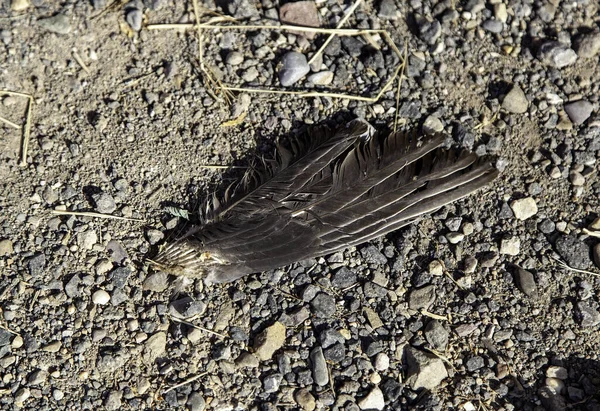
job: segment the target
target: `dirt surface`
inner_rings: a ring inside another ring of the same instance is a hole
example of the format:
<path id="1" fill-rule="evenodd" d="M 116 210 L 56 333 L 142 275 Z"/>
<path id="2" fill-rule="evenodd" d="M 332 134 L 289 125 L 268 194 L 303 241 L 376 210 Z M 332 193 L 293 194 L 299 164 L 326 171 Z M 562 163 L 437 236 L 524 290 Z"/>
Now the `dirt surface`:
<path id="1" fill-rule="evenodd" d="M 0 326 L 0 403 L 2 409 L 327 409 L 351 410 L 364 409 L 600 409 L 599 261 L 598 226 L 592 225 L 600 206 L 598 159 L 600 154 L 598 5 L 594 2 L 462 1 L 365 2 L 344 27 L 387 30 L 400 50 L 407 44 L 408 59 L 397 108 L 396 84 L 376 102 L 320 97 L 232 92 L 230 103 L 207 79 L 199 62 L 198 35 L 193 30 L 148 28 L 149 24 L 194 22 L 192 2 L 161 0 L 138 2 L 7 0 L 0 3 L 0 89 L 33 95 L 30 142 L 23 166 L 20 162 L 28 98 L 4 94 L 0 103 L 0 116 L 22 129 L 0 122 Z M 502 173 L 489 187 L 381 240 L 334 255 L 251 276 L 231 284 L 207 286 L 170 277 L 148 265 L 147 258 L 186 227 L 185 209 L 193 223 L 203 200 L 236 179 L 254 157 L 272 154 L 275 141 L 298 135 L 314 124 L 338 125 L 360 116 L 383 131 L 392 127 L 397 111 L 403 129 L 438 127 L 449 135 L 448 142 L 490 157 Z M 402 61 L 378 35 L 333 41 L 310 73 L 332 71 L 334 81 L 322 87 L 303 80 L 282 88 L 278 77 L 283 54 L 296 50 L 310 58 L 327 37 L 321 33 L 311 40 L 283 31 L 258 28 L 251 30 L 204 30 L 203 64 L 222 82 L 237 87 L 324 92 L 375 96 Z M 202 6 L 245 24 L 277 24 L 277 2 L 236 1 Z M 350 3 L 331 1 L 317 3 L 321 27 L 335 27 Z M 131 220 L 54 214 L 52 210 L 108 214 Z"/>

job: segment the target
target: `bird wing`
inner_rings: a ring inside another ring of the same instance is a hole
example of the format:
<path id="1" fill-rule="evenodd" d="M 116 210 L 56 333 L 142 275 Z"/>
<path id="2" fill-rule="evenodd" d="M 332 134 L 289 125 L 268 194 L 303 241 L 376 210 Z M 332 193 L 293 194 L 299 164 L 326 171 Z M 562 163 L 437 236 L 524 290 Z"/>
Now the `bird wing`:
<path id="1" fill-rule="evenodd" d="M 237 190 L 238 194 L 224 207 L 214 207 L 214 216 L 210 223 L 192 229 L 184 239 L 167 247 L 155 260 L 165 266 L 183 267 L 187 275 L 202 272 L 209 282 L 228 282 L 247 274 L 277 268 L 298 261 L 331 253 L 374 239 L 411 223 L 420 216 L 466 196 L 495 179 L 499 171 L 470 153 L 443 149 L 444 139 L 442 135 L 421 139 L 414 133 L 396 132 L 384 139 L 372 138 L 366 141 L 359 139 L 367 132 L 361 123 L 336 131 L 331 138 L 321 136 L 299 156 L 295 159 L 287 153 L 281 154 L 278 167 L 253 188 L 248 188 L 247 178 Z"/>

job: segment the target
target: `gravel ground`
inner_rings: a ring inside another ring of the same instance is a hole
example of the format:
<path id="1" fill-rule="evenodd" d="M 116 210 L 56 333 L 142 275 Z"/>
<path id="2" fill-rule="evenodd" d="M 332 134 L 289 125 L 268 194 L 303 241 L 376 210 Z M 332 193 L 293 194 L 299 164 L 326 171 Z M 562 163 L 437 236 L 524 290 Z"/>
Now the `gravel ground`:
<path id="1" fill-rule="evenodd" d="M 148 30 L 147 24 L 194 22 L 191 2 L 160 0 L 124 2 L 90 1 L 3 0 L 0 4 L 0 89 L 33 94 L 31 139 L 25 167 L 19 164 L 21 131 L 1 122 L 0 140 L 0 409 L 16 409 L 365 410 L 370 409 L 545 410 L 600 410 L 600 321 L 599 170 L 600 142 L 600 52 L 599 7 L 597 1 L 487 0 L 397 0 L 367 1 L 356 10 L 345 27 L 386 30 L 401 49 L 407 43 L 408 62 L 397 108 L 395 87 L 373 103 L 340 98 L 238 93 L 231 105 L 204 80 L 198 61 L 198 36 L 189 30 Z M 392 124 L 397 111 L 404 127 L 447 132 L 449 143 L 489 156 L 503 173 L 490 187 L 369 245 L 216 286 L 181 282 L 148 266 L 145 259 L 186 224 L 184 209 L 193 221 L 203 197 L 231 182 L 241 170 L 208 168 L 202 165 L 244 165 L 256 154 L 270 154 L 276 139 L 299 134 L 314 123 L 338 124 L 360 116 L 382 129 Z M 273 87 L 372 96 L 391 78 L 400 60 L 379 35 L 334 38 L 318 61 L 308 61 L 327 36 L 256 29 L 205 31 L 204 63 L 225 83 L 241 87 Z M 240 19 L 240 24 L 278 24 L 282 21 L 334 28 L 351 4 L 332 0 L 281 5 L 271 0 L 208 0 L 203 6 Z M 24 125 L 27 99 L 4 95 L 0 102 L 0 117 Z M 137 220 L 120 220 L 51 213 L 55 210 L 98 212 Z"/>

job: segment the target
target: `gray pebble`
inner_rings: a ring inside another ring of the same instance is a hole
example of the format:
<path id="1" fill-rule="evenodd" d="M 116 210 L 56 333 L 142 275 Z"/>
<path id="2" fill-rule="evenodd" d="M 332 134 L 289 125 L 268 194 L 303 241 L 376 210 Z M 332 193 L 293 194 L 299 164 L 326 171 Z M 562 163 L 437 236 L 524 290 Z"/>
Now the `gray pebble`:
<path id="1" fill-rule="evenodd" d="M 588 328 L 597 326 L 600 322 L 600 312 L 592 307 L 588 304 L 580 301 L 576 304 L 581 318 L 581 323 L 582 327 Z"/>
<path id="2" fill-rule="evenodd" d="M 357 279 L 357 274 L 348 268 L 344 266 L 338 269 L 334 274 L 332 278 L 332 285 L 337 288 L 342 289 L 349 287 L 356 283 Z"/>
<path id="3" fill-rule="evenodd" d="M 374 245 L 370 245 L 361 249 L 360 253 L 365 262 L 369 263 L 382 265 L 387 263 L 387 259 Z"/>
<path id="4" fill-rule="evenodd" d="M 335 298 L 325 293 L 319 293 L 310 303 L 311 307 L 313 311 L 317 317 L 328 318 L 334 315 L 336 311 L 336 305 Z"/>
<path id="5" fill-rule="evenodd" d="M 573 235 L 563 235 L 556 240 L 555 247 L 556 251 L 569 266 L 579 269 L 588 269 L 591 264 L 589 247 L 582 241 Z"/>
<path id="6" fill-rule="evenodd" d="M 590 34 L 583 35 L 577 39 L 576 44 L 576 50 L 579 57 L 584 58 L 592 58 L 597 56 L 600 52 L 600 33 L 596 33 Z"/>
<path id="7" fill-rule="evenodd" d="M 334 73 L 330 71 L 320 71 L 322 72 L 315 73 L 309 76 L 308 76 L 307 80 L 316 85 L 327 85 L 332 83 L 334 77 Z"/>
<path id="8" fill-rule="evenodd" d="M 81 280 L 78 274 L 74 274 L 65 285 L 64 287 L 65 293 L 66 293 L 68 297 L 73 298 L 79 297 L 81 295 L 81 291 L 79 287 L 81 283 Z"/>
<path id="9" fill-rule="evenodd" d="M 162 231 L 154 229 L 148 229 L 146 232 L 146 237 L 151 245 L 154 245 L 161 241 L 164 237 L 164 233 Z"/>
<path id="10" fill-rule="evenodd" d="M 77 242 L 79 247 L 85 250 L 91 250 L 98 240 L 96 232 L 93 230 L 88 230 L 77 233 Z"/>
<path id="11" fill-rule="evenodd" d="M 111 258 L 115 263 L 122 264 L 128 257 L 127 251 L 125 249 L 117 240 L 112 240 L 107 244 L 106 249 L 108 253 Z"/>
<path id="12" fill-rule="evenodd" d="M 188 395 L 188 398 L 186 404 L 189 411 L 204 411 L 206 404 L 204 399 L 202 395 L 197 392 L 192 392 L 192 393 Z"/>
<path id="13" fill-rule="evenodd" d="M 573 170 L 569 172 L 569 181 L 570 179 L 572 185 L 576 187 L 583 186 L 585 183 L 585 177 L 579 172 Z"/>
<path id="14" fill-rule="evenodd" d="M 142 27 L 142 12 L 140 9 L 136 8 L 131 8 L 133 9 L 128 10 L 126 14 L 126 21 L 131 28 L 135 31 L 140 31 Z"/>
<path id="15" fill-rule="evenodd" d="M 444 127 L 440 119 L 433 115 L 429 115 L 425 120 L 422 127 L 424 133 L 430 135 L 441 132 L 443 131 Z"/>
<path id="16" fill-rule="evenodd" d="M 442 360 L 434 355 L 417 349 L 410 347 L 405 350 L 405 355 L 408 366 L 407 378 L 407 382 L 414 391 L 422 388 L 429 390 L 435 389 L 448 374 L 446 369 Z"/>
<path id="17" fill-rule="evenodd" d="M 471 372 L 475 371 L 484 367 L 485 365 L 484 359 L 480 356 L 473 356 L 466 361 L 465 365 L 468 371 Z"/>
<path id="18" fill-rule="evenodd" d="M 278 391 L 283 377 L 280 373 L 276 373 L 268 376 L 263 380 L 263 387 L 266 393 L 273 393 Z"/>
<path id="19" fill-rule="evenodd" d="M 435 19 L 431 21 L 421 16 L 417 16 L 415 19 L 417 23 L 418 28 L 418 32 L 419 38 L 425 42 L 430 45 L 434 44 L 436 40 L 440 37 L 441 33 L 441 25 L 439 21 Z"/>
<path id="20" fill-rule="evenodd" d="M 538 226 L 538 228 L 542 233 L 547 234 L 553 233 L 556 227 L 554 222 L 548 219 L 544 219 Z"/>
<path id="21" fill-rule="evenodd" d="M 46 203 L 50 205 L 54 204 L 59 198 L 58 193 L 50 186 L 46 186 L 42 194 L 42 196 Z"/>
<path id="22" fill-rule="evenodd" d="M 393 20 L 398 18 L 398 10 L 396 4 L 394 0 L 382 0 L 379 4 L 378 13 L 378 17 L 382 19 L 389 20 Z"/>
<path id="23" fill-rule="evenodd" d="M 577 54 L 570 48 L 566 45 L 556 41 L 547 41 L 541 45 L 537 53 L 537 58 L 543 63 L 552 67 L 561 68 L 571 65 L 577 60 Z"/>
<path id="24" fill-rule="evenodd" d="M 206 309 L 206 304 L 201 301 L 194 300 L 190 297 L 185 297 L 172 302 L 169 305 L 169 310 L 171 314 L 176 317 L 185 319 L 198 315 L 202 314 Z"/>
<path id="25" fill-rule="evenodd" d="M 71 28 L 68 16 L 61 14 L 57 14 L 57 15 L 50 17 L 39 19 L 37 22 L 41 27 L 48 31 L 53 32 L 59 34 L 67 34 L 71 32 Z"/>
<path id="26" fill-rule="evenodd" d="M 225 60 L 227 64 L 234 66 L 241 64 L 244 60 L 244 57 L 242 53 L 235 51 L 233 51 L 228 53 Z"/>
<path id="27" fill-rule="evenodd" d="M 45 254 L 39 253 L 27 259 L 27 265 L 30 276 L 37 277 L 43 275 L 46 262 Z"/>
<path id="28" fill-rule="evenodd" d="M 521 268 L 518 268 L 516 272 L 516 282 L 519 288 L 523 293 L 532 298 L 537 299 L 538 295 L 535 279 L 532 273 L 528 271 Z"/>
<path id="29" fill-rule="evenodd" d="M 107 410 L 118 410 L 121 408 L 121 404 L 123 393 L 122 391 L 111 391 L 107 396 L 104 402 L 104 406 L 105 406 Z"/>
<path id="30" fill-rule="evenodd" d="M 310 356 L 312 371 L 313 378 L 315 383 L 320 386 L 326 386 L 329 381 L 329 376 L 327 364 L 321 347 L 317 347 L 311 351 Z"/>
<path id="31" fill-rule="evenodd" d="M 92 198 L 95 204 L 95 208 L 97 212 L 104 214 L 110 214 L 116 210 L 116 206 L 115 201 L 112 196 L 106 193 L 102 192 L 103 193 L 93 194 Z"/>
<path id="32" fill-rule="evenodd" d="M 528 106 L 529 103 L 525 94 L 522 89 L 518 85 L 514 85 L 507 95 L 504 98 L 502 104 L 502 108 L 509 112 L 514 113 L 521 114 L 527 112 Z"/>
<path id="33" fill-rule="evenodd" d="M 519 220 L 525 220 L 537 214 L 538 210 L 536 202 L 531 196 L 526 198 L 519 199 L 511 202 L 510 205 L 515 217 Z"/>
<path id="34" fill-rule="evenodd" d="M 55 401 L 61 401 L 64 397 L 65 395 L 63 391 L 59 389 L 55 389 L 52 391 L 52 395 Z"/>
<path id="35" fill-rule="evenodd" d="M 589 101 L 583 100 L 572 102 L 565 105 L 564 109 L 567 114 L 573 123 L 577 125 L 584 123 L 591 115 L 594 109 L 593 105 Z"/>
<path id="36" fill-rule="evenodd" d="M 0 329 L 0 347 L 8 346 L 10 344 L 13 334 L 8 331 L 1 328 Z"/>
<path id="37" fill-rule="evenodd" d="M 143 290 L 147 291 L 160 292 L 164 291 L 168 286 L 168 274 L 164 272 L 157 272 L 147 277 L 144 281 L 142 285 Z"/>
<path id="38" fill-rule="evenodd" d="M 427 309 L 429 307 L 434 303 L 435 299 L 435 287 L 432 285 L 411 291 L 408 300 L 409 308 L 416 310 L 423 308 Z"/>
<path id="39" fill-rule="evenodd" d="M 19 404 L 23 404 L 31 395 L 31 390 L 30 392 L 29 388 L 23 387 L 18 390 L 15 394 L 14 400 L 17 405 Z"/>
<path id="40" fill-rule="evenodd" d="M 43 370 L 35 370 L 28 378 L 28 383 L 31 385 L 39 385 L 44 384 L 47 380 L 49 375 L 47 371 Z"/>
<path id="41" fill-rule="evenodd" d="M 448 343 L 449 334 L 445 327 L 437 320 L 431 320 L 425 328 L 425 338 L 432 348 L 438 351 L 445 351 L 446 347 Z"/>
<path id="42" fill-rule="evenodd" d="M 127 267 L 118 267 L 110 272 L 110 276 L 112 281 L 113 286 L 118 289 L 123 289 L 127 283 L 128 279 L 131 274 L 131 269 Z"/>
<path id="43" fill-rule="evenodd" d="M 488 31 L 492 33 L 496 33 L 497 34 L 502 32 L 503 28 L 503 23 L 500 21 L 493 19 L 489 19 L 491 20 L 486 20 L 482 25 L 483 28 Z"/>
<path id="44" fill-rule="evenodd" d="M 282 59 L 282 66 L 279 72 L 279 77 L 281 85 L 285 87 L 291 86 L 300 80 L 310 71 L 310 67 L 304 54 L 297 52 L 287 52 Z"/>
<path id="45" fill-rule="evenodd" d="M 319 335 L 319 340 L 321 343 L 322 347 L 327 348 L 337 343 L 344 343 L 345 339 L 340 333 L 340 332 L 332 328 L 325 328 Z"/>
<path id="46" fill-rule="evenodd" d="M 364 45 L 360 40 L 354 37 L 346 36 L 341 38 L 341 43 L 350 56 L 354 57 L 358 57 L 362 54 L 362 50 Z"/>
<path id="47" fill-rule="evenodd" d="M 258 69 L 254 66 L 249 68 L 242 73 L 242 79 L 247 82 L 252 82 L 258 78 L 259 74 Z"/>

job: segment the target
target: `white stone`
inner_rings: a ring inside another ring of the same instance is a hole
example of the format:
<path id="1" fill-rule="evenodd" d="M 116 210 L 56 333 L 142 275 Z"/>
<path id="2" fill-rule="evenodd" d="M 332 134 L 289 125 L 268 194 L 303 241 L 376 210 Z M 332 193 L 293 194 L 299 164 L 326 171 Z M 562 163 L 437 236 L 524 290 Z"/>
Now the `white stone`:
<path id="1" fill-rule="evenodd" d="M 439 276 L 443 275 L 444 270 L 444 266 L 442 262 L 439 260 L 434 260 L 430 262 L 428 269 L 429 273 L 433 275 Z"/>
<path id="2" fill-rule="evenodd" d="M 385 406 L 385 402 L 382 391 L 378 387 L 374 387 L 368 395 L 358 402 L 359 408 L 363 410 L 371 410 L 375 409 L 378 410 L 382 410 Z"/>
<path id="3" fill-rule="evenodd" d="M 384 371 L 388 369 L 390 365 L 390 359 L 388 355 L 384 353 L 380 353 L 376 355 L 375 359 L 375 363 L 374 365 L 376 370 L 380 371 Z"/>
<path id="4" fill-rule="evenodd" d="M 557 378 L 561 380 L 564 380 L 568 378 L 568 373 L 566 369 L 566 368 L 558 366 L 549 366 L 546 372 L 546 376 L 550 378 Z"/>
<path id="5" fill-rule="evenodd" d="M 30 4 L 29 0 L 12 0 L 11 5 L 11 10 L 17 12 L 26 10 L 28 8 Z"/>
<path id="6" fill-rule="evenodd" d="M 500 254 L 515 256 L 520 253 L 520 239 L 517 237 L 509 237 L 511 238 L 506 238 L 501 241 L 500 250 Z"/>
<path id="7" fill-rule="evenodd" d="M 551 389 L 555 394 L 561 394 L 565 392 L 565 385 L 563 381 L 557 378 L 555 378 L 549 377 L 548 379 L 547 377 L 545 382 L 547 387 Z"/>
<path id="8" fill-rule="evenodd" d="M 92 302 L 95 304 L 99 305 L 103 305 L 107 304 L 110 300 L 110 296 L 106 291 L 102 290 L 98 290 L 92 294 Z"/>
<path id="9" fill-rule="evenodd" d="M 452 244 L 457 244 L 463 240 L 464 238 L 464 234 L 457 232 L 451 232 L 445 235 L 448 241 Z"/>
<path id="10" fill-rule="evenodd" d="M 510 205 L 513 212 L 516 218 L 520 220 L 525 220 L 537 214 L 538 209 L 535 201 L 532 197 L 528 197 L 522 199 L 514 200 Z"/>

